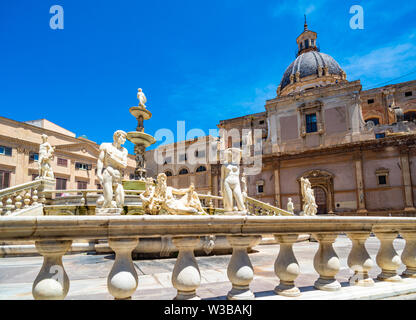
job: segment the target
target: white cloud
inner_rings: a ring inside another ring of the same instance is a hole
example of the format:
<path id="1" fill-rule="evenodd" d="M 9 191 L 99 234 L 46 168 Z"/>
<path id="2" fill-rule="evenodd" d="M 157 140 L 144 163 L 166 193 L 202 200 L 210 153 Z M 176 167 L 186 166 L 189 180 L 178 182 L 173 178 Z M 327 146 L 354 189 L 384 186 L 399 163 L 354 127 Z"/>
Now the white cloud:
<path id="1" fill-rule="evenodd" d="M 343 64 L 349 80 L 355 80 L 359 79 L 363 80 L 363 84 L 367 86 L 375 85 L 383 81 L 391 80 L 402 76 L 412 71 L 416 70 L 416 44 L 412 41 L 408 41 L 415 37 L 415 32 L 411 32 L 410 34 L 396 42 L 388 44 L 387 46 L 377 48 L 369 52 L 355 55 L 345 59 L 346 63 Z"/>

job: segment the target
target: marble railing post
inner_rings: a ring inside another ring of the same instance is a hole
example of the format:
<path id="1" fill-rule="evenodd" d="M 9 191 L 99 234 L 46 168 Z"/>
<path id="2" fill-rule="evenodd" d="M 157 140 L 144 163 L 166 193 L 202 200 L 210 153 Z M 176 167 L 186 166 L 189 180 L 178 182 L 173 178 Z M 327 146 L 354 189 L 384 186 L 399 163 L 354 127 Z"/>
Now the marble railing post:
<path id="1" fill-rule="evenodd" d="M 352 249 L 348 257 L 348 265 L 355 274 L 350 278 L 350 285 L 371 286 L 375 284 L 372 278 L 370 278 L 368 272 L 370 271 L 374 264 L 372 260 L 365 247 L 365 242 L 370 234 L 367 232 L 363 233 L 352 233 L 347 235 L 353 243 Z"/>
<path id="2" fill-rule="evenodd" d="M 227 298 L 230 300 L 247 300 L 254 299 L 254 295 L 249 287 L 254 275 L 253 268 L 248 255 L 247 249 L 257 244 L 261 240 L 261 236 L 227 236 L 228 241 L 232 247 L 233 251 L 231 259 L 227 269 L 227 274 L 229 279 L 232 284 L 232 288 L 228 293 Z"/>
<path id="3" fill-rule="evenodd" d="M 402 277 L 411 278 L 416 278 L 416 233 L 411 233 L 403 232 L 401 234 L 406 241 L 406 244 L 403 252 L 402 253 L 402 262 L 406 265 L 407 269 L 403 272 Z"/>
<path id="4" fill-rule="evenodd" d="M 174 300 L 196 300 L 200 299 L 196 294 L 196 290 L 199 286 L 201 281 L 200 271 L 194 255 L 194 249 L 200 242 L 199 237 L 177 237 L 172 239 L 173 244 L 178 248 L 179 252 L 172 274 L 172 284 L 177 290 L 177 294 Z"/>
<path id="5" fill-rule="evenodd" d="M 315 234 L 314 236 L 319 242 L 319 248 L 314 258 L 314 265 L 315 269 L 319 274 L 320 276 L 314 285 L 318 289 L 328 291 L 333 291 L 338 290 L 342 287 L 335 277 L 340 269 L 340 262 L 338 257 L 333 247 L 333 243 L 337 239 L 337 234 Z"/>
<path id="6" fill-rule="evenodd" d="M 401 260 L 399 256 L 394 248 L 393 243 L 397 236 L 396 232 L 387 233 L 383 232 L 379 232 L 375 234 L 380 241 L 380 247 L 378 253 L 376 257 L 376 261 L 378 265 L 383 271 L 378 275 L 377 279 L 384 281 L 390 281 L 394 282 L 401 281 L 401 277 L 397 274 L 397 270 L 401 264 Z"/>
<path id="7" fill-rule="evenodd" d="M 280 280 L 280 284 L 275 288 L 275 293 L 285 296 L 296 296 L 300 295 L 300 290 L 295 286 L 294 281 L 300 273 L 300 269 L 296 258 L 293 251 L 293 245 L 296 241 L 299 235 L 295 234 L 279 235 L 274 235 L 276 241 L 280 243 L 280 248 L 278 256 L 275 262 L 274 267 L 275 273 Z"/>
<path id="8" fill-rule="evenodd" d="M 138 285 L 138 276 L 133 263 L 131 254 L 138 244 L 138 238 L 125 238 L 123 239 L 109 238 L 109 246 L 115 251 L 115 261 L 107 279 L 107 286 L 110 294 L 116 299 L 131 299 L 132 294 L 134 293 Z"/>
<path id="9" fill-rule="evenodd" d="M 69 280 L 62 263 L 62 257 L 69 249 L 72 243 L 71 240 L 47 240 L 43 241 L 36 241 L 35 243 L 37 251 L 44 257 L 43 264 L 40 271 L 33 284 L 32 289 L 33 297 L 37 300 L 59 300 L 65 298 L 69 290 Z"/>

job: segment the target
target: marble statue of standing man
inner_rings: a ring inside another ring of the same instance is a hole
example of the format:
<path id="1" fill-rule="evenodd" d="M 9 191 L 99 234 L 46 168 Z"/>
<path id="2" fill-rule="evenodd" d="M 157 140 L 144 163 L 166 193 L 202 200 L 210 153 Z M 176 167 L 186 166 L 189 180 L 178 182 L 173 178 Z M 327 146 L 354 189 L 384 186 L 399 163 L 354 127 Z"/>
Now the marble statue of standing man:
<path id="1" fill-rule="evenodd" d="M 124 190 L 122 185 L 123 171 L 127 166 L 128 150 L 121 146 L 126 142 L 127 133 L 121 130 L 117 130 L 113 136 L 113 143 L 102 143 L 100 147 L 100 152 L 97 163 L 97 176 L 103 188 L 104 200 L 100 213 L 105 214 L 105 211 L 112 211 L 110 209 L 122 208 L 124 204 L 124 196 L 125 198 Z M 121 213 L 116 210 L 114 210 L 110 213 Z"/>
<path id="2" fill-rule="evenodd" d="M 139 107 L 141 107 L 146 108 L 145 104 L 147 101 L 147 99 L 141 88 L 138 89 L 137 97 L 139 101 Z"/>
<path id="3" fill-rule="evenodd" d="M 44 134 L 43 133 L 41 137 L 42 139 L 42 144 L 40 144 L 39 151 L 38 166 L 39 164 L 39 179 L 45 178 L 48 179 L 54 179 L 54 174 L 52 170 L 51 161 L 54 158 L 53 153 L 56 147 L 52 147 L 50 143 L 48 141 L 48 136 Z"/>

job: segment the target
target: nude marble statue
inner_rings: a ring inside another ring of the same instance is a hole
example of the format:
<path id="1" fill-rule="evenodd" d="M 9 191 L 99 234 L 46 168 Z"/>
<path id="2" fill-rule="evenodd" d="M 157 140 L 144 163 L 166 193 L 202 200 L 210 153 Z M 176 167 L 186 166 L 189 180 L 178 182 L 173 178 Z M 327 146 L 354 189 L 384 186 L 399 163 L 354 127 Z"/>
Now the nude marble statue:
<path id="1" fill-rule="evenodd" d="M 246 214 L 246 209 L 245 207 L 243 193 L 241 189 L 240 182 L 240 162 L 242 154 L 241 150 L 237 148 L 229 148 L 225 150 L 225 159 L 224 163 L 221 168 L 221 192 L 223 199 L 225 213 L 233 213 Z M 235 199 L 236 207 L 233 206 L 234 201 Z"/>
<path id="2" fill-rule="evenodd" d="M 206 214 L 202 206 L 193 184 L 189 188 L 179 189 L 167 186 L 167 177 L 165 173 L 160 173 L 157 177 L 157 183 L 155 188 L 149 181 L 146 185 L 146 191 L 140 196 L 142 200 L 144 209 L 147 214 L 157 215 L 165 212 L 168 214 L 177 215 Z M 174 195 L 183 196 L 178 199 Z"/>
<path id="3" fill-rule="evenodd" d="M 145 102 L 146 104 L 147 100 L 147 99 L 144 93 L 140 87 L 138 90 L 137 97 L 139 101 L 139 107 L 146 108 Z"/>
<path id="4" fill-rule="evenodd" d="M 104 201 L 102 207 L 105 208 L 122 208 L 124 204 L 124 196 L 125 198 L 124 190 L 122 185 L 123 171 L 127 166 L 127 161 L 128 153 L 127 149 L 121 146 L 125 143 L 127 134 L 121 130 L 117 130 L 113 136 L 113 143 L 102 143 L 100 147 L 100 152 L 97 163 L 97 176 L 103 188 Z"/>
<path id="5" fill-rule="evenodd" d="M 42 139 L 42 143 L 40 144 L 39 151 L 38 165 L 39 167 L 39 174 L 38 178 L 41 179 L 54 179 L 54 174 L 52 170 L 51 161 L 53 160 L 54 156 L 53 154 L 55 150 L 55 147 L 52 147 L 50 143 L 48 141 L 48 136 L 44 134 L 43 133 L 41 137 Z"/>
<path id="6" fill-rule="evenodd" d="M 315 200 L 314 192 L 311 186 L 309 179 L 301 177 L 301 188 L 304 205 L 303 203 L 303 215 L 312 216 L 316 215 L 317 211 L 317 206 Z"/>

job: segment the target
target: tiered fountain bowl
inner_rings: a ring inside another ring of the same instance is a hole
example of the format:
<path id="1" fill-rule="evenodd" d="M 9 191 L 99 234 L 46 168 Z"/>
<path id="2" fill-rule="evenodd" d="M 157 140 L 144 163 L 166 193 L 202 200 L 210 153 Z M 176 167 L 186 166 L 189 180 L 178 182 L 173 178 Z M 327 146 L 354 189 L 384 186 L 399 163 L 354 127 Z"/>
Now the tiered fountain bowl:
<path id="1" fill-rule="evenodd" d="M 129 109 L 130 113 L 137 119 L 138 123 L 137 131 L 127 132 L 127 139 L 131 142 L 136 146 L 138 145 L 142 145 L 146 148 L 156 143 L 156 139 L 152 136 L 144 132 L 144 128 L 143 121 L 148 120 L 152 117 L 152 113 L 144 107 L 138 106 L 134 106 Z M 125 190 L 145 190 L 145 185 L 146 185 L 145 181 L 141 180 L 123 180 L 123 186 Z M 140 121 L 141 116 L 143 120 L 140 124 Z"/>

